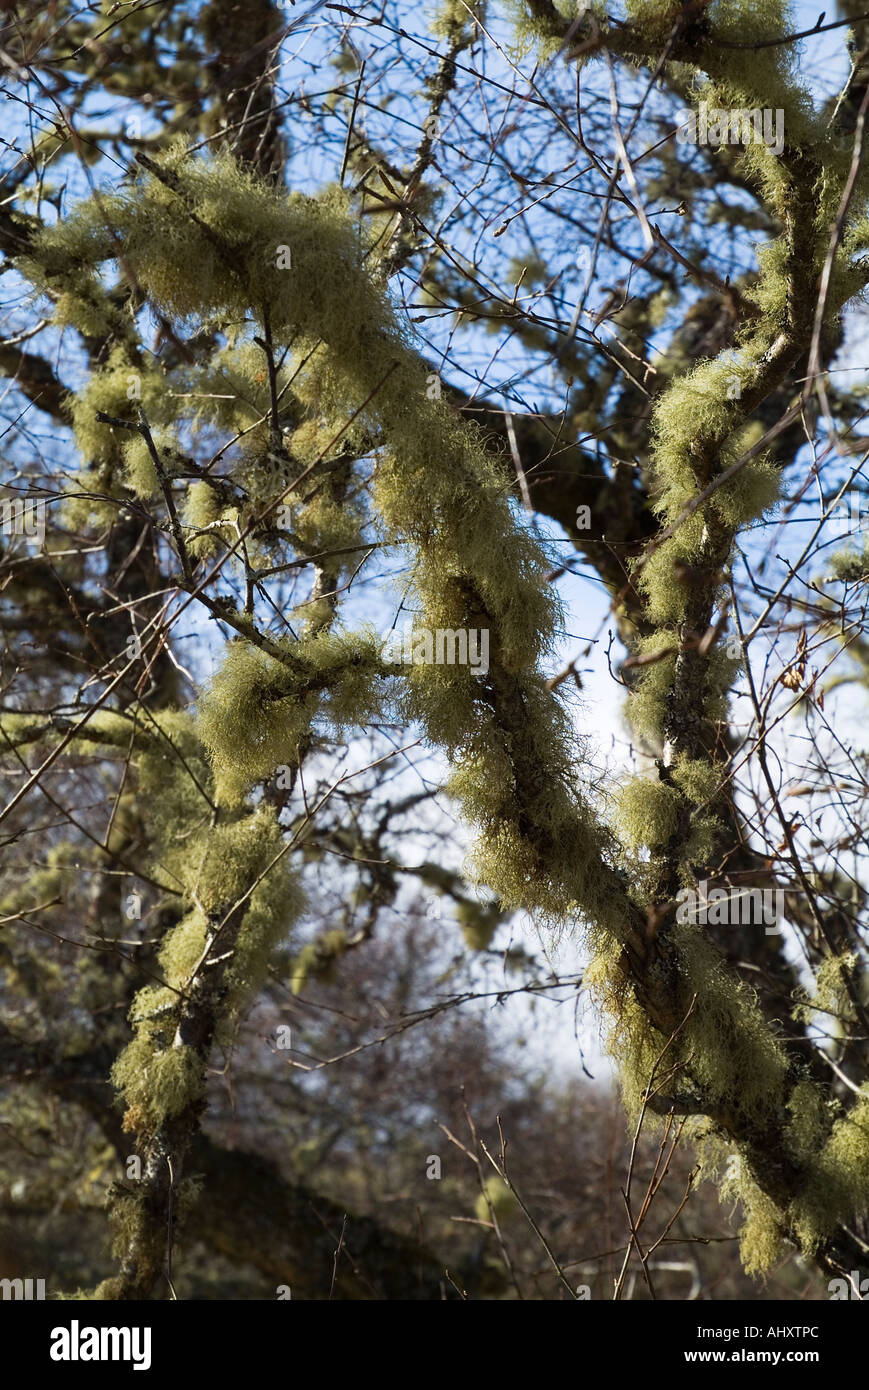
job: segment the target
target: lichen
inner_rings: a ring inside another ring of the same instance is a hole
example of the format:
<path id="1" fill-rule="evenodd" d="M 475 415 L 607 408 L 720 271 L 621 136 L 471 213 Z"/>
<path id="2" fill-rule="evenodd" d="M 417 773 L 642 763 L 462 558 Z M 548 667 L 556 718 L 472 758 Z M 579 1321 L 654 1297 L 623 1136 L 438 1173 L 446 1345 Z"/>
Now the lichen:
<path id="1" fill-rule="evenodd" d="M 228 644 L 222 666 L 211 682 L 201 702 L 198 730 L 214 764 L 216 795 L 228 805 L 236 805 L 256 782 L 275 775 L 278 768 L 298 760 L 300 744 L 316 715 L 323 714 L 338 728 L 345 723 L 360 723 L 377 708 L 373 680 L 379 666 L 379 655 L 371 637 L 318 631 L 299 641 L 280 639 L 275 645 L 285 663 L 241 638 Z"/>
<path id="2" fill-rule="evenodd" d="M 112 1070 L 112 1082 L 126 1102 L 128 1116 L 133 1110 L 137 1118 L 136 1127 L 154 1132 L 169 1119 L 187 1109 L 198 1101 L 204 1090 L 204 1061 L 194 1049 L 182 1045 L 154 1048 L 147 1031 L 142 1029 L 116 1060 Z"/>
<path id="3" fill-rule="evenodd" d="M 676 831 L 679 803 L 679 794 L 674 788 L 662 782 L 639 777 L 630 781 L 619 790 L 616 801 L 615 821 L 624 843 L 632 847 L 665 845 Z"/>

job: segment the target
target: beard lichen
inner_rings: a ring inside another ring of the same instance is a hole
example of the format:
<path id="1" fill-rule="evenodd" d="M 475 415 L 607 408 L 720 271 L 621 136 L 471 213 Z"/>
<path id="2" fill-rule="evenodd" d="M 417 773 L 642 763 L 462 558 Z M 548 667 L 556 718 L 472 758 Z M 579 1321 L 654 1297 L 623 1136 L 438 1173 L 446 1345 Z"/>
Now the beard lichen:
<path id="1" fill-rule="evenodd" d="M 298 641 L 280 639 L 274 643 L 278 658 L 240 639 L 229 643 L 222 665 L 203 696 L 197 728 L 214 764 L 216 796 L 225 805 L 236 805 L 255 783 L 274 776 L 278 768 L 298 760 L 300 742 L 308 733 L 316 715 L 327 719 L 333 727 L 361 723 L 378 708 L 373 681 L 379 669 L 379 654 L 374 643 L 365 636 L 318 631 Z"/>
<path id="2" fill-rule="evenodd" d="M 616 801 L 616 818 L 622 841 L 632 848 L 664 846 L 676 831 L 680 796 L 676 789 L 663 782 L 637 777 L 628 782 L 620 788 Z"/>

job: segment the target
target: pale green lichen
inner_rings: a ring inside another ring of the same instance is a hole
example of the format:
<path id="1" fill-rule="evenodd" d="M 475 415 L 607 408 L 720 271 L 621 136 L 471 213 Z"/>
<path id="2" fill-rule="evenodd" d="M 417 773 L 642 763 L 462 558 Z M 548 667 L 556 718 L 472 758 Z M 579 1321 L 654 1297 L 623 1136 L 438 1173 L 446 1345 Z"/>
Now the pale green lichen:
<path id="1" fill-rule="evenodd" d="M 694 806 L 701 806 L 714 800 L 721 790 L 726 778 L 721 767 L 701 759 L 691 759 L 681 756 L 671 771 L 672 780 Z"/>
<path id="2" fill-rule="evenodd" d="M 113 1084 L 123 1096 L 134 1127 L 155 1130 L 173 1116 L 180 1114 L 198 1101 L 204 1091 L 204 1068 L 202 1059 L 194 1049 L 182 1045 L 155 1048 L 147 1032 L 140 1031 L 115 1062 L 112 1071 Z"/>
<path id="3" fill-rule="evenodd" d="M 106 462 L 118 457 L 122 446 L 130 443 L 132 437 L 125 431 L 98 421 L 97 411 L 133 423 L 138 423 L 140 409 L 144 409 L 151 425 L 170 424 L 174 407 L 167 395 L 165 378 L 160 370 L 133 360 L 124 347 L 114 347 L 105 366 L 91 375 L 84 387 L 71 398 L 74 431 L 77 445 L 83 457 L 94 462 Z M 65 229 L 70 225 L 64 221 L 56 230 Z"/>
<path id="4" fill-rule="evenodd" d="M 618 1081 L 624 1104 L 630 1118 L 636 1120 L 641 1112 L 643 1101 L 652 1087 L 663 1079 L 657 1065 L 667 1046 L 667 1038 L 653 1027 L 638 1001 L 624 972 L 619 943 L 612 939 L 599 942 L 598 949 L 583 973 L 583 984 L 605 1020 L 604 1044 L 608 1052 L 618 1063 Z"/>
<path id="5" fill-rule="evenodd" d="M 466 945 L 474 952 L 485 951 L 490 947 L 501 919 L 501 913 L 498 906 L 484 905 L 465 899 L 457 903 L 456 914 Z"/>
<path id="6" fill-rule="evenodd" d="M 809 1168 L 810 1178 L 805 1190 L 791 1205 L 790 1215 L 802 1248 L 810 1253 L 839 1226 L 852 1222 L 864 1210 L 869 1199 L 869 1098 L 864 1089 L 847 1115 L 837 1120 L 826 1143 Z"/>
<path id="7" fill-rule="evenodd" d="M 287 664 L 241 639 L 229 643 L 223 663 L 201 702 L 198 731 L 214 762 L 217 794 L 228 805 L 235 805 L 256 782 L 275 775 L 279 767 L 297 762 L 301 740 L 307 735 L 315 715 L 323 714 L 339 727 L 345 723 L 360 723 L 377 708 L 372 680 L 379 668 L 379 656 L 374 642 L 364 636 L 317 632 L 298 642 L 282 639 L 276 644 Z"/>
<path id="8" fill-rule="evenodd" d="M 687 999 L 697 998 L 684 1031 L 684 1046 L 690 1053 L 689 1073 L 702 1093 L 733 1112 L 752 1117 L 753 1123 L 783 1103 L 788 1065 L 787 1053 L 768 1028 L 752 991 L 728 970 L 720 953 L 697 926 L 687 922 L 672 927 L 672 942 L 677 951 Z"/>
<path id="9" fill-rule="evenodd" d="M 331 982 L 335 979 L 337 964 L 348 948 L 348 936 L 342 929 L 335 929 L 321 934 L 313 941 L 306 944 L 292 963 L 290 973 L 291 988 L 294 995 L 301 994 L 311 979 L 326 983 Z"/>
<path id="10" fill-rule="evenodd" d="M 720 817 L 709 814 L 695 814 L 691 818 L 689 831 L 682 852 L 683 876 L 689 883 L 693 882 L 692 865 L 704 868 L 712 863 L 716 854 L 723 844 L 727 828 Z"/>
<path id="11" fill-rule="evenodd" d="M 752 1179 L 743 1177 L 740 1182 L 734 1181 L 731 1186 L 732 1195 L 737 1196 L 745 1209 L 745 1220 L 739 1231 L 740 1254 L 746 1273 L 753 1276 L 760 1276 L 768 1272 L 782 1256 L 786 1231 L 782 1215 L 776 1205 Z"/>
<path id="12" fill-rule="evenodd" d="M 826 956 L 816 970 L 813 993 L 795 1008 L 795 1018 L 810 1024 L 816 1015 L 821 1015 L 824 1027 L 834 1033 L 840 1031 L 843 1024 L 853 1021 L 854 1011 L 848 986 L 849 977 L 855 966 L 856 958 L 851 952 Z"/>
<path id="13" fill-rule="evenodd" d="M 146 500 L 155 496 L 160 490 L 159 478 L 147 440 L 138 432 L 123 444 L 122 451 L 124 462 L 124 484 L 141 499 Z M 171 476 L 177 461 L 177 452 L 174 447 L 174 438 L 171 430 L 158 428 L 152 431 L 152 439 L 166 474 Z"/>
<path id="14" fill-rule="evenodd" d="M 619 790 L 616 800 L 616 822 L 624 843 L 635 848 L 645 845 L 651 847 L 665 845 L 676 831 L 679 802 L 678 792 L 672 787 L 662 782 L 640 777 L 631 780 Z"/>
<path id="15" fill-rule="evenodd" d="M 810 1080 L 797 1082 L 790 1095 L 787 1104 L 791 1117 L 787 1132 L 789 1146 L 797 1159 L 804 1162 L 814 1157 L 821 1149 L 830 1132 L 830 1106 L 819 1086 Z"/>

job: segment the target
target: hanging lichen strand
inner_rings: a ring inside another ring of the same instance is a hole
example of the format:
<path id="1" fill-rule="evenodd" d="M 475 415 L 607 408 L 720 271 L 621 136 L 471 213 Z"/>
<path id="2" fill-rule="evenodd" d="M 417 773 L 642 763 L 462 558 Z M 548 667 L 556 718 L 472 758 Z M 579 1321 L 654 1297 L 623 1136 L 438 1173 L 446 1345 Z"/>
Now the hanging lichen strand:
<path id="1" fill-rule="evenodd" d="M 696 928 L 654 933 L 616 860 L 617 846 L 595 819 L 577 784 L 582 757 L 559 699 L 547 689 L 537 666 L 551 640 L 559 610 L 545 582 L 546 557 L 515 522 L 501 494 L 500 475 L 475 430 L 426 393 L 426 370 L 403 335 L 339 198 L 287 196 L 250 179 L 230 161 L 188 161 L 179 152 L 132 190 L 88 203 L 43 238 L 34 277 L 48 286 L 75 266 L 84 304 L 93 296 L 83 271 L 118 256 L 171 323 L 188 318 L 222 329 L 245 322 L 293 351 L 306 366 L 307 403 L 328 402 L 330 417 L 358 415 L 382 442 L 386 455 L 376 472 L 373 494 L 385 536 L 413 552 L 413 589 L 426 627 L 489 629 L 489 675 L 480 681 L 465 666 L 415 666 L 399 684 L 398 700 L 455 762 L 452 788 L 479 829 L 477 870 L 508 905 L 521 905 L 557 920 L 585 921 L 599 952 L 593 976 L 613 1015 L 615 1040 L 629 1094 L 643 1088 L 656 1058 L 674 1032 L 668 1062 L 680 1064 L 679 1089 L 743 1155 L 742 1193 L 764 1217 L 767 1247 L 786 1231 L 813 1248 L 828 1239 L 862 1195 L 869 1178 L 859 1173 L 861 1110 L 835 1126 L 820 1096 L 828 1140 L 819 1157 L 812 1157 L 793 1098 L 806 1079 L 767 1028 L 749 993 L 733 980 Z M 239 635 L 203 704 L 198 728 L 216 771 L 216 796 L 230 815 L 245 815 L 243 794 L 299 743 L 316 712 L 352 724 L 387 700 L 387 676 L 370 635 L 324 636 L 315 622 L 298 642 L 264 637 L 246 613 L 233 618 Z M 697 384 L 678 382 L 660 407 L 662 511 L 668 518 L 738 451 L 740 423 L 792 361 L 810 309 L 819 253 L 813 199 L 822 183 L 819 165 L 791 152 L 798 167 L 774 176 L 780 199 L 791 180 L 796 184 L 781 249 L 765 268 L 763 329 L 754 328 L 744 350 L 754 375 L 738 408 L 720 405 L 717 370 L 705 369 L 700 455 L 693 455 L 683 414 Z M 711 610 L 736 524 L 755 513 L 773 495 L 761 464 L 750 481 L 726 492 L 656 552 L 645 573 L 652 610 L 683 650 L 688 626 L 701 619 L 679 595 L 675 562 L 687 553 L 706 575 L 704 602 Z M 666 798 L 666 837 L 656 848 L 660 884 L 645 902 L 662 901 L 683 865 L 686 815 L 704 785 L 708 759 L 703 739 L 666 729 L 673 755 L 660 790 L 651 781 L 643 796 Z M 658 700 L 643 696 L 650 719 L 700 678 L 711 719 L 727 680 L 716 653 L 692 672 L 681 653 Z M 276 505 L 293 486 L 271 482 L 248 514 Z M 213 523 L 226 511 L 200 491 L 192 503 Z M 150 482 L 142 456 L 126 460 L 131 477 Z M 67 321 L 78 322 L 76 296 L 63 305 Z M 126 1087 L 134 1080 L 122 1062 L 118 1077 Z M 752 1169 L 765 1190 L 756 1195 Z"/>

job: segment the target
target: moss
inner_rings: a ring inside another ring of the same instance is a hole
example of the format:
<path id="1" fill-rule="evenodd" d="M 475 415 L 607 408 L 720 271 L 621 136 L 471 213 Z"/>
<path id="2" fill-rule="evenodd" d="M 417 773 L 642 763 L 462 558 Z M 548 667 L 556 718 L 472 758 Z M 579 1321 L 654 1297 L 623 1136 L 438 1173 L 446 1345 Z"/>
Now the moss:
<path id="1" fill-rule="evenodd" d="M 666 653 L 663 657 L 643 669 L 631 693 L 628 710 L 631 723 L 638 736 L 658 749 L 663 743 L 668 696 L 675 678 L 676 653 L 680 643 L 680 630 L 665 626 L 639 640 L 638 647 L 640 653 Z M 730 657 L 726 646 L 720 644 L 708 654 L 702 690 L 702 714 L 711 723 L 727 718 L 728 693 L 743 664 L 743 656 Z"/>
<path id="2" fill-rule="evenodd" d="M 240 933 L 231 967 L 227 974 L 228 1010 L 231 1022 L 261 986 L 276 948 L 284 943 L 291 925 L 300 916 L 305 904 L 304 892 L 286 872 L 274 872 L 265 885 L 254 894 Z M 222 1029 L 218 1037 L 225 1036 Z"/>
<path id="3" fill-rule="evenodd" d="M 671 945 L 678 967 L 685 1023 L 676 1040 L 668 1045 L 666 1068 L 679 1067 L 678 1090 L 704 1097 L 704 1103 L 757 1123 L 759 1116 L 771 1114 L 782 1104 L 787 1068 L 787 1056 L 768 1030 L 751 991 L 730 975 L 721 956 L 698 928 L 686 923 L 670 928 Z M 614 943 L 602 945 L 584 975 L 584 985 L 613 1021 L 606 1039 L 608 1050 L 618 1059 L 620 1084 L 629 1112 L 636 1117 L 647 1085 L 663 1078 L 654 1068 L 669 1041 L 650 1024 L 624 973 L 620 950 Z"/>
<path id="4" fill-rule="evenodd" d="M 715 493 L 714 504 L 716 509 L 727 524 L 735 529 L 759 517 L 776 506 L 779 498 L 781 485 L 781 473 L 772 461 L 761 457 L 751 461 L 737 472 L 733 478 Z"/>
<path id="5" fill-rule="evenodd" d="M 226 931 L 222 947 L 231 954 L 224 971 L 215 1037 L 218 1042 L 230 1040 L 234 1019 L 263 980 L 272 951 L 281 942 L 302 905 L 302 895 L 288 871 L 284 838 L 273 807 L 267 806 L 214 820 L 189 815 L 189 802 L 196 789 L 188 774 L 177 774 L 177 782 L 164 789 L 161 812 L 156 818 L 162 840 L 158 869 L 195 905 L 166 935 L 158 956 L 168 986 L 149 986 L 139 992 L 130 1015 L 136 1034 L 113 1068 L 112 1078 L 127 1104 L 126 1127 L 153 1134 L 168 1118 L 198 1104 L 203 1091 L 205 1061 L 192 1048 L 175 1045 L 180 1001 L 216 932 Z M 163 720 L 182 743 L 190 738 L 189 721 L 178 715 Z M 141 779 L 146 784 L 153 773 L 151 769 Z"/>
<path id="6" fill-rule="evenodd" d="M 484 6 L 484 0 L 468 0 L 467 5 L 460 0 L 440 0 L 429 25 L 430 29 L 436 36 L 449 40 L 455 40 L 468 29 L 474 30 L 473 18 L 482 13 Z"/>
<path id="7" fill-rule="evenodd" d="M 197 481 L 188 486 L 181 513 L 183 524 L 194 531 L 210 533 L 189 535 L 185 537 L 188 552 L 195 559 L 205 559 L 219 551 L 220 545 L 216 524 L 225 516 L 225 506 L 220 490 L 206 482 Z"/>
<path id="8" fill-rule="evenodd" d="M 682 524 L 675 535 L 658 546 L 648 558 L 639 576 L 639 586 L 645 598 L 648 617 L 655 624 L 667 628 L 684 621 L 693 581 L 690 567 L 701 558 L 705 529 L 705 525 L 701 512 L 696 512 Z"/>
<path id="9" fill-rule="evenodd" d="M 501 476 L 479 433 L 455 417 L 446 402 L 426 399 L 426 371 L 408 347 L 379 288 L 363 265 L 362 252 L 339 193 L 313 199 L 287 196 L 253 181 L 229 161 L 185 163 L 178 152 L 164 161 L 184 187 L 183 198 L 152 178 L 134 195 L 112 198 L 105 209 L 125 240 L 125 249 L 141 281 L 167 313 L 185 316 L 208 304 L 210 311 L 243 316 L 249 304 L 269 303 L 275 331 L 325 341 L 329 351 L 317 353 L 308 373 L 320 396 L 339 415 L 345 402 L 352 409 L 375 390 L 374 409 L 394 450 L 376 476 L 376 501 L 387 528 L 422 543 L 415 579 L 423 600 L 441 589 L 440 575 L 470 576 L 488 610 L 504 624 L 502 660 L 513 671 L 535 663 L 558 611 L 544 579 L 546 564 L 533 540 L 516 529 L 507 501 L 495 491 Z M 293 245 L 293 272 L 277 271 L 274 250 L 280 243 Z M 92 229 L 94 255 L 106 251 L 97 229 Z M 212 234 L 184 216 L 185 202 Z M 55 246 L 52 234 L 46 234 L 46 252 Z M 75 234 L 87 242 L 87 225 Z M 195 279 L 185 268 L 196 264 Z"/>
<path id="10" fill-rule="evenodd" d="M 454 769 L 447 788 L 460 802 L 467 818 L 480 828 L 480 837 L 469 859 L 469 873 L 496 893 L 505 909 L 520 907 L 535 909 L 554 924 L 563 922 L 578 903 L 586 920 L 618 929 L 619 918 L 602 864 L 608 841 L 569 779 L 571 741 L 565 723 L 549 727 L 535 718 L 537 701 L 545 697 L 543 682 L 527 684 L 527 722 L 508 739 L 495 727 L 482 739 L 471 738 L 454 752 Z M 523 788 L 521 803 L 517 798 L 514 757 L 534 772 Z M 534 840 L 524 831 L 523 814 L 536 827 Z"/>
<path id="11" fill-rule="evenodd" d="M 35 902 L 46 903 L 55 898 L 59 899 L 58 906 L 61 911 L 81 877 L 80 853 L 81 849 L 69 842 L 63 842 L 49 848 L 45 858 L 44 867 L 33 869 L 27 876 L 0 899 L 0 914 L 9 915 L 32 906 Z"/>
<path id="12" fill-rule="evenodd" d="M 306 725 L 305 712 L 292 698 L 293 674 L 271 657 L 242 640 L 236 640 L 228 645 L 221 671 L 213 680 L 200 708 L 199 727 L 202 738 L 228 783 L 241 793 L 253 782 L 271 773 L 276 766 L 297 756 L 299 739 Z"/>
<path id="13" fill-rule="evenodd" d="M 727 396 L 727 383 L 734 370 L 732 359 L 723 358 L 715 361 L 701 363 L 677 379 L 656 403 L 653 418 L 655 449 L 655 467 L 663 488 L 660 509 L 669 521 L 675 520 L 695 490 L 695 462 L 702 458 L 706 440 L 724 435 L 738 408 Z"/>
<path id="14" fill-rule="evenodd" d="M 248 888 L 252 882 L 283 845 L 283 839 L 273 806 L 261 805 L 255 810 L 233 816 L 223 816 L 218 824 L 207 826 L 201 834 L 191 838 L 188 850 L 178 849 L 175 859 L 178 875 L 188 893 L 196 898 L 206 913 L 217 913 L 228 910 Z"/>
<path id="15" fill-rule="evenodd" d="M 727 714 L 727 698 L 729 689 L 737 678 L 744 665 L 743 655 L 730 656 L 726 646 L 720 644 L 711 651 L 708 659 L 704 695 L 704 712 L 710 720 L 724 720 Z"/>
<path id="16" fill-rule="evenodd" d="M 303 549 L 309 554 L 327 553 L 359 545 L 361 541 L 360 516 L 345 500 L 338 500 L 323 494 L 317 494 L 299 509 L 292 519 L 292 530 L 299 540 Z"/>
<path id="17" fill-rule="evenodd" d="M 702 809 L 715 804 L 727 783 L 727 776 L 722 766 L 705 760 L 680 757 L 671 770 L 672 780 L 683 794 L 691 809 L 690 824 L 682 852 L 682 863 L 686 871 L 686 881 L 693 884 L 693 866 L 709 866 L 725 840 L 726 827 L 721 818 L 712 811 Z"/>
<path id="18" fill-rule="evenodd" d="M 76 475 L 75 485 L 70 487 L 63 501 L 61 517 L 63 525 L 75 535 L 86 535 L 91 532 L 105 532 L 118 518 L 118 505 L 100 495 L 111 491 L 114 487 L 113 470 L 109 468 L 91 469 L 84 467 Z"/>
<path id="19" fill-rule="evenodd" d="M 188 980 L 203 954 L 207 941 L 206 922 L 200 909 L 195 909 L 181 920 L 166 936 L 160 949 L 159 960 L 167 979 L 178 987 Z"/>
<path id="20" fill-rule="evenodd" d="M 137 434 L 123 445 L 124 469 L 124 482 L 140 499 L 147 500 L 159 492 L 159 483 L 156 470 L 145 440 Z"/>
<path id="21" fill-rule="evenodd" d="M 830 565 L 833 577 L 843 583 L 852 583 L 865 582 L 869 569 L 869 548 L 865 544 L 861 552 L 853 549 L 838 552 L 831 557 Z"/>
<path id="22" fill-rule="evenodd" d="M 49 279 L 69 278 L 77 313 L 87 316 L 98 268 L 115 256 L 114 226 L 139 283 L 166 316 L 234 334 L 220 361 L 210 363 L 213 396 L 227 383 L 226 402 L 192 406 L 207 427 L 245 435 L 228 458 L 229 485 L 190 487 L 182 515 L 190 527 L 243 520 L 280 496 L 297 467 L 315 465 L 329 442 L 327 421 L 356 413 L 357 440 L 386 441 L 370 493 L 381 540 L 410 552 L 408 601 L 425 628 L 485 628 L 491 635 L 493 669 L 482 682 L 465 667 L 411 667 L 388 682 L 398 708 L 455 758 L 451 789 L 481 833 L 472 863 L 507 908 L 520 905 L 552 919 L 590 922 L 597 957 L 587 979 L 614 1017 L 611 1043 L 621 1059 L 626 1097 L 636 1103 L 665 1044 L 628 988 L 620 961 L 627 897 L 612 868 L 617 848 L 594 816 L 574 772 L 589 760 L 538 669 L 562 617 L 547 577 L 549 559 L 504 498 L 502 469 L 480 433 L 426 391 L 427 372 L 378 282 L 344 195 L 335 189 L 314 200 L 263 184 L 228 159 L 189 161 L 180 146 L 161 155 L 171 187 L 151 177 L 89 205 L 39 237 Z M 298 642 L 282 639 L 265 652 L 243 638 L 233 642 L 202 700 L 197 721 L 173 730 L 191 760 L 187 770 L 154 745 L 137 751 L 140 787 L 160 848 L 155 875 L 182 893 L 190 910 L 165 941 L 160 962 L 180 988 L 207 940 L 207 917 L 222 919 L 266 869 L 284 842 L 272 812 L 243 805 L 249 789 L 294 758 L 319 719 L 331 729 L 358 725 L 381 706 L 382 665 L 372 635 L 309 631 Z M 667 948 L 681 1005 L 695 1003 L 677 1047 L 686 1082 L 730 1125 L 784 1111 L 786 1060 L 750 996 L 694 927 L 669 931 Z M 662 521 L 670 524 L 746 443 L 742 407 L 727 395 L 728 373 L 750 391 L 762 357 L 788 317 L 785 240 L 764 249 L 756 299 L 762 313 L 733 359 L 702 363 L 676 380 L 655 404 L 656 505 Z M 767 461 L 756 459 L 711 498 L 650 556 L 639 579 L 656 630 L 645 650 L 676 644 L 691 590 L 690 565 L 708 558 L 710 529 L 743 525 L 773 503 L 775 479 Z M 129 1124 L 151 1129 L 201 1098 L 203 1060 L 175 1046 L 171 1000 L 143 995 L 133 1040 L 113 1074 L 127 1101 Z M 299 901 L 288 876 L 275 868 L 249 897 L 238 931 L 222 1028 L 244 990 L 254 988 Z M 633 782 L 619 800 L 627 843 L 660 847 L 674 835 L 679 810 L 709 799 L 712 773 L 696 763 L 675 765 L 674 784 Z M 353 467 L 340 461 L 340 472 L 315 466 L 286 509 L 294 539 L 307 546 L 351 542 L 367 517 L 345 504 Z M 288 397 L 287 450 L 273 473 L 267 431 L 251 426 L 267 399 L 262 363 L 236 326 L 260 321 L 266 304 L 275 338 L 305 362 Z M 113 491 L 121 486 L 119 442 L 109 428 L 94 425 L 94 406 L 123 417 L 128 357 L 119 352 L 76 403 L 77 436 Z M 731 50 L 715 91 L 745 91 L 762 78 L 776 96 L 787 55 Z M 675 665 L 669 656 L 644 670 L 633 702 L 636 725 L 658 738 Z M 294 988 L 327 976 L 348 946 L 344 932 L 331 932 L 304 947 L 294 964 Z M 856 1120 L 829 1136 L 818 1171 L 851 1185 L 862 1129 Z M 706 720 L 724 717 L 727 688 L 739 666 L 714 650 L 701 695 Z M 779 1221 L 755 1199 L 745 1251 L 754 1268 L 768 1263 Z M 177 408 L 160 377 L 141 384 L 156 428 Z M 762 151 L 747 152 L 771 199 L 781 198 L 782 177 Z M 675 10 L 640 6 L 652 48 L 656 23 L 669 33 Z M 528 26 L 560 42 L 563 25 L 541 9 Z M 713 826 L 698 816 L 688 853 L 707 853 Z M 751 22 L 750 10 L 721 4 L 713 23 Z M 126 476 L 144 494 L 154 481 L 134 456 Z M 821 1229 L 816 1196 L 806 1194 L 803 1229 Z M 267 547 L 287 524 L 273 518 L 256 542 Z M 277 247 L 291 246 L 292 268 L 279 268 Z M 795 1134 L 806 1135 L 805 1107 L 795 1107 Z M 332 617 L 321 604 L 312 627 Z M 191 393 L 204 382 L 188 373 Z"/>

